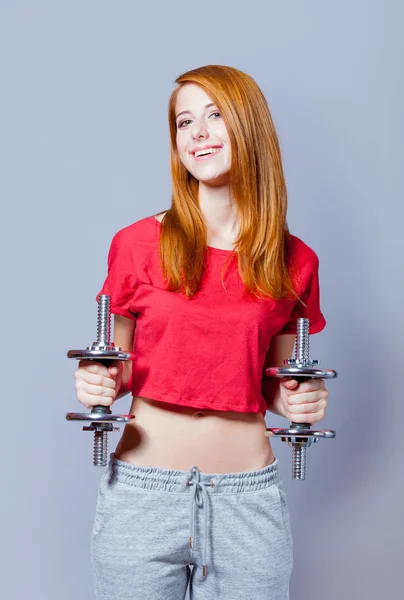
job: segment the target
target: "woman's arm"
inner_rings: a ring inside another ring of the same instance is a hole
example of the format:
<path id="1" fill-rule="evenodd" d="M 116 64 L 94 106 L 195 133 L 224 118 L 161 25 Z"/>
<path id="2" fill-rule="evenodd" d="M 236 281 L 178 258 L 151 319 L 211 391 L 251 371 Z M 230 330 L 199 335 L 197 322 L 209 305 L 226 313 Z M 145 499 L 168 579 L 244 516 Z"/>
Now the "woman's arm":
<path id="1" fill-rule="evenodd" d="M 132 351 L 133 347 L 134 335 L 136 324 L 136 319 L 132 319 L 119 315 L 114 315 L 114 335 L 113 340 L 115 345 L 121 347 L 123 351 Z M 132 366 L 132 360 L 122 361 L 123 365 L 122 380 L 116 399 L 117 399 L 127 394 L 131 390 Z"/>
<path id="2" fill-rule="evenodd" d="M 269 377 L 265 375 L 265 369 L 271 367 L 284 366 L 283 361 L 291 357 L 292 355 L 296 336 L 293 334 L 284 334 L 273 337 L 268 350 L 266 356 L 262 378 L 262 393 L 267 402 L 267 410 L 281 416 L 286 416 L 278 410 L 280 396 L 280 379 Z"/>

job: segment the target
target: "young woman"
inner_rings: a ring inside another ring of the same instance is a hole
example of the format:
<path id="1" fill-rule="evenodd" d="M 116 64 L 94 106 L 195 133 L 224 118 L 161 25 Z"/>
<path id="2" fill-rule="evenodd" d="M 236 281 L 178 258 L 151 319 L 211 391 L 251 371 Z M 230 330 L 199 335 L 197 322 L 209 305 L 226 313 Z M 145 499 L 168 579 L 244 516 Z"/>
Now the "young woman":
<path id="1" fill-rule="evenodd" d="M 292 566 L 292 537 L 286 497 L 264 421 L 266 409 L 291 421 L 316 423 L 324 418 L 328 394 L 323 381 L 304 382 L 272 380 L 265 376 L 265 367 L 279 365 L 292 353 L 298 316 L 310 317 L 312 335 L 326 326 L 319 304 L 318 257 L 304 242 L 289 233 L 286 221 L 287 198 L 278 139 L 265 98 L 253 78 L 232 67 L 209 65 L 178 76 L 169 104 L 169 123 L 171 138 L 172 205 L 165 213 L 141 219 L 115 234 L 108 255 L 108 274 L 100 294 L 110 294 L 114 322 L 114 343 L 137 354 L 133 363 L 118 363 L 108 368 L 100 364 L 81 361 L 75 375 L 78 400 L 88 408 L 98 404 L 109 406 L 128 391 L 133 397 L 130 411 L 136 418 L 127 425 L 100 484 L 92 540 L 92 555 L 97 599 L 183 600 L 188 586 L 192 600 L 286 600 Z"/>

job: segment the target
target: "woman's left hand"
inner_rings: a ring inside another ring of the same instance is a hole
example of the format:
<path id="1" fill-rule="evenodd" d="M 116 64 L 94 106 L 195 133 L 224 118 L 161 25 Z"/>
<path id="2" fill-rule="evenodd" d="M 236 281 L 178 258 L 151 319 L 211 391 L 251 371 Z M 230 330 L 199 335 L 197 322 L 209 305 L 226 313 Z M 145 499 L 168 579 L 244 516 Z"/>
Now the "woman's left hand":
<path id="1" fill-rule="evenodd" d="M 282 414 L 292 422 L 299 423 L 308 423 L 312 425 L 319 422 L 324 418 L 327 405 L 328 393 L 323 379 L 310 379 L 300 383 L 295 379 L 280 379 L 280 399 L 282 406 Z"/>

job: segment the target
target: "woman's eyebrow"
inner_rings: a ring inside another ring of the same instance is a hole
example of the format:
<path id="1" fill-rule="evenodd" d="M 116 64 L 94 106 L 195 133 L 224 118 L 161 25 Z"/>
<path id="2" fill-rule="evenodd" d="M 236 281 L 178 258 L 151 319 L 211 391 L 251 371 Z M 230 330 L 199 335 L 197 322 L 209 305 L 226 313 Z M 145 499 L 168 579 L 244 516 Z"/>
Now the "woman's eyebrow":
<path id="1" fill-rule="evenodd" d="M 184 110 L 177 114 L 176 117 L 177 118 L 181 115 L 186 113 L 190 113 L 192 111 L 186 110 Z M 203 108 L 206 109 L 210 107 L 215 106 L 217 105 L 214 103 L 209 103 Z"/>

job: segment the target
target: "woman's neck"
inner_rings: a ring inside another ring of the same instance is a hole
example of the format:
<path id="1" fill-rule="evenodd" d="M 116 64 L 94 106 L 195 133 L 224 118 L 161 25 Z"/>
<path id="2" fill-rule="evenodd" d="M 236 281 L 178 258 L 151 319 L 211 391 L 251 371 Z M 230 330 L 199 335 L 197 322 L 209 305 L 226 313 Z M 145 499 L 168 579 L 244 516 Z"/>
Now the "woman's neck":
<path id="1" fill-rule="evenodd" d="M 199 205 L 208 231 L 215 237 L 223 239 L 231 239 L 236 237 L 239 229 L 237 208 L 231 197 L 228 185 L 216 186 L 209 186 L 200 181 L 199 186 Z"/>

